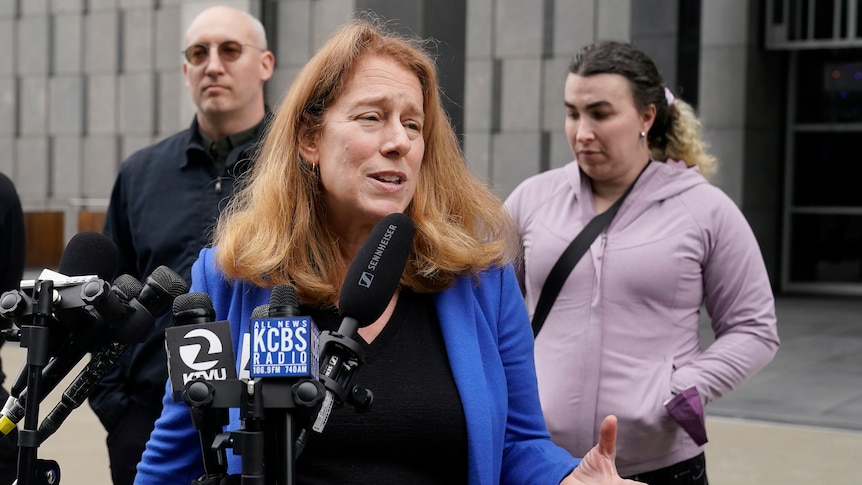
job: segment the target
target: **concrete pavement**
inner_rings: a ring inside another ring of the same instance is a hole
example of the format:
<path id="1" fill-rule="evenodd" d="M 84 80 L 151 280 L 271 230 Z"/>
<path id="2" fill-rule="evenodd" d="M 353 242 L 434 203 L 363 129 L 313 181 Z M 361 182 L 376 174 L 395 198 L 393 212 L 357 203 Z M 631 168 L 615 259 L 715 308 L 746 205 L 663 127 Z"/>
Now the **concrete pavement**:
<path id="1" fill-rule="evenodd" d="M 862 485 L 862 432 L 751 420 L 717 417 L 707 417 L 707 427 L 710 441 L 706 446 L 707 471 L 711 485 Z"/>

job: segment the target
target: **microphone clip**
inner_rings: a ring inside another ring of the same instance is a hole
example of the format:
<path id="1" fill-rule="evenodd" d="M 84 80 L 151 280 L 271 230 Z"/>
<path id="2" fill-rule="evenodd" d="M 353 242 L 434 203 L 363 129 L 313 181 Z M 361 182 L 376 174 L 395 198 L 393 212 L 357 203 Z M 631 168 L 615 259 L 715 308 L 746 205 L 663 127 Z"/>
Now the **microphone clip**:
<path id="1" fill-rule="evenodd" d="M 322 332 L 320 340 L 321 350 L 321 365 L 320 380 L 326 388 L 336 396 L 339 402 L 349 402 L 360 410 L 367 410 L 372 401 L 371 391 L 353 386 L 352 382 L 356 372 L 365 361 L 364 356 L 364 351 L 358 343 L 351 338 L 335 332 Z"/>

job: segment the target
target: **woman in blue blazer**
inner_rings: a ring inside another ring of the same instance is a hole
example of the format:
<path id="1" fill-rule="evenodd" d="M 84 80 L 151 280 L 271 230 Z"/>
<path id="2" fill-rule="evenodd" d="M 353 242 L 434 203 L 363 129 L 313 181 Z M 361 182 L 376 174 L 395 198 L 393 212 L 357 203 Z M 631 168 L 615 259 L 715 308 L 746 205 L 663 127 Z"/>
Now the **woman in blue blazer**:
<path id="1" fill-rule="evenodd" d="M 335 331 L 340 325 L 338 302 L 348 269 L 371 233 L 388 214 L 405 214 L 415 229 L 398 285 L 379 317 L 360 324 L 355 340 L 366 356 L 354 382 L 374 392 L 373 406 L 362 414 L 347 406 L 336 406 L 323 433 L 310 432 L 296 463 L 296 483 L 403 483 L 538 484 L 623 483 L 614 466 L 615 418 L 607 419 L 598 445 L 581 461 L 552 443 L 544 424 L 538 398 L 532 350 L 532 331 L 511 264 L 518 241 L 498 198 L 470 173 L 440 100 L 434 61 L 416 41 L 387 32 L 373 19 L 351 21 L 332 36 L 306 65 L 283 98 L 242 191 L 229 204 L 217 226 L 213 248 L 203 250 L 193 269 L 192 291 L 210 295 L 217 319 L 230 321 L 239 375 L 247 377 L 248 324 L 255 308 L 268 303 L 274 285 L 291 285 L 297 292 L 301 315 L 310 315 L 321 330 Z M 185 403 L 175 402 L 169 385 L 161 414 L 138 469 L 136 484 L 188 483 L 204 474 L 199 440 Z M 228 472 L 239 474 L 243 461 L 260 457 L 230 456 Z M 235 429 L 242 423 L 235 409 L 228 429 Z M 280 467 L 278 463 L 264 463 L 268 472 Z M 378 251 L 388 249 L 382 239 Z"/>

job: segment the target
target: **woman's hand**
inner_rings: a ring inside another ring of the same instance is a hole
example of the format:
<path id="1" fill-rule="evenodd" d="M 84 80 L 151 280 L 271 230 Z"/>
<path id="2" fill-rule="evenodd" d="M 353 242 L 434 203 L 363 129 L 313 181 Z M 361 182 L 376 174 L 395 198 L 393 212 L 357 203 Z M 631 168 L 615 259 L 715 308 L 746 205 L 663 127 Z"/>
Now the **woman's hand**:
<path id="1" fill-rule="evenodd" d="M 615 464 L 616 451 L 615 447 L 617 431 L 617 418 L 612 415 L 606 417 L 602 422 L 600 428 L 600 436 L 598 444 L 589 451 L 578 466 L 562 481 L 560 485 L 605 485 L 636 484 L 641 482 L 623 479 L 619 476 Z"/>

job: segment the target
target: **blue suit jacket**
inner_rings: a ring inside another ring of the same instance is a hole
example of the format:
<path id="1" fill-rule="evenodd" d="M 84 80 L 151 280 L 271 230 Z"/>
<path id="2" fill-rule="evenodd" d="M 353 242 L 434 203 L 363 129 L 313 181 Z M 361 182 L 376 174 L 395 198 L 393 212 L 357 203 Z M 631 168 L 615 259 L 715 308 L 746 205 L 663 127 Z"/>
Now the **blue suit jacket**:
<path id="1" fill-rule="evenodd" d="M 469 484 L 558 484 L 580 461 L 552 443 L 545 426 L 539 402 L 533 356 L 533 338 L 528 316 L 512 267 L 488 269 L 477 278 L 461 277 L 455 286 L 436 295 L 435 302 L 453 374 L 463 404 L 468 430 Z M 158 419 L 138 469 L 135 485 L 185 484 L 202 474 L 200 444 L 186 405 L 172 401 L 168 382 L 162 416 Z M 250 316 L 255 307 L 269 302 L 270 290 L 243 283 L 229 285 L 213 265 L 213 249 L 204 249 L 193 268 L 191 291 L 201 291 L 210 294 L 218 319 L 230 320 L 234 349 L 240 349 L 242 333 L 247 332 Z M 229 453 L 230 473 L 241 473 L 241 457 Z M 236 410 L 231 410 L 231 429 L 239 426 Z"/>

